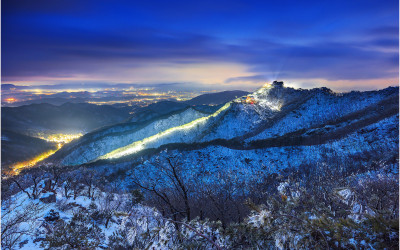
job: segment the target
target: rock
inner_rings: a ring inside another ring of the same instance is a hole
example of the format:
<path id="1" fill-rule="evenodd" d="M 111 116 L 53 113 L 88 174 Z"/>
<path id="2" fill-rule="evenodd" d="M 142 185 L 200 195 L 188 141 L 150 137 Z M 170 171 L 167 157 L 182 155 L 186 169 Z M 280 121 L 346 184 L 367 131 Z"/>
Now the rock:
<path id="1" fill-rule="evenodd" d="M 19 248 L 21 248 L 30 241 L 27 240 L 25 240 L 19 243 Z"/>
<path id="2" fill-rule="evenodd" d="M 52 208 L 49 212 L 44 218 L 47 222 L 58 221 L 56 220 L 60 219 L 60 217 L 59 213 L 55 211 Z"/>
<path id="3" fill-rule="evenodd" d="M 48 193 L 43 194 L 41 198 L 39 198 L 39 200 L 45 203 L 51 203 L 56 202 L 56 195 L 53 193 L 50 192 Z"/>

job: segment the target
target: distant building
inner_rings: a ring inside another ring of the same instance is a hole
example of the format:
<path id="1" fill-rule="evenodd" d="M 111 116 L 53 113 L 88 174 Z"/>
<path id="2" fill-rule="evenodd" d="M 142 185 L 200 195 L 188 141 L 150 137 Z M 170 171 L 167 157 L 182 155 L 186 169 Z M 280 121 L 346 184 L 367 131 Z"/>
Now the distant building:
<path id="1" fill-rule="evenodd" d="M 279 87 L 283 87 L 284 83 L 283 81 L 273 81 L 272 85 L 275 86 Z"/>

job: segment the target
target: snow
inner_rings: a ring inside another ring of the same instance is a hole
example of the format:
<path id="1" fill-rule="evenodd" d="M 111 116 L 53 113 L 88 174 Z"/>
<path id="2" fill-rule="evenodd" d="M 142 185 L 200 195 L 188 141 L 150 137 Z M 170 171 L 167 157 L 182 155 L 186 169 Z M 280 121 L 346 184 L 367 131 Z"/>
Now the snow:
<path id="1" fill-rule="evenodd" d="M 351 197 L 355 195 L 354 194 L 350 189 L 344 189 L 337 192 L 337 193 L 343 200 L 346 204 L 348 204 Z"/>
<path id="2" fill-rule="evenodd" d="M 251 131 L 258 126 L 259 126 L 262 121 L 262 117 L 257 111 L 258 105 L 242 104 L 235 104 L 217 124 L 215 124 L 211 131 L 208 134 L 206 130 L 204 133 L 206 134 L 202 140 L 203 141 L 209 141 L 215 139 L 222 138 L 227 139 L 231 139 L 235 137 L 241 136 Z M 268 117 L 272 115 L 275 111 L 269 109 Z"/>
<path id="3" fill-rule="evenodd" d="M 72 152 L 68 153 L 62 160 L 62 165 L 76 165 L 89 162 L 111 151 L 141 140 L 173 127 L 185 124 L 207 115 L 203 113 L 190 108 L 182 112 L 152 122 L 142 127 L 123 125 L 125 126 L 116 126 L 102 132 L 94 135 L 90 142 L 87 142 L 72 149 Z"/>
<path id="4" fill-rule="evenodd" d="M 7 200 L 2 203 L 2 222 L 5 223 L 20 213 L 24 213 L 31 207 L 35 209 L 33 215 L 29 217 L 26 221 L 18 225 L 19 230 L 27 230 L 27 233 L 22 236 L 19 242 L 27 241 L 20 249 L 44 249 L 40 246 L 40 242 L 33 242 L 35 238 L 45 237 L 46 230 L 42 225 L 46 223 L 44 217 L 52 210 L 56 211 L 64 221 L 69 221 L 76 210 L 76 205 L 65 211 L 59 210 L 56 203 L 45 204 L 37 199 L 35 200 L 29 199 L 25 193 L 19 192 Z M 162 219 L 158 211 L 153 208 L 148 207 L 138 204 L 133 208 L 131 222 L 133 218 L 140 222 L 134 227 L 138 236 L 143 233 L 149 228 L 153 228 L 157 226 L 156 221 Z M 58 189 L 56 196 L 58 202 L 63 202 L 73 204 L 77 204 L 87 209 L 92 202 L 100 208 L 102 200 L 99 198 L 93 200 L 85 196 L 78 196 L 75 200 L 71 198 L 67 199 L 61 195 L 61 189 Z M 117 230 L 124 227 L 124 222 L 126 224 L 128 217 L 123 215 L 123 219 L 116 223 L 110 222 L 108 229 L 103 225 L 99 226 L 105 234 L 107 239 Z M 100 197 L 105 196 L 104 192 L 97 195 Z M 143 218 L 145 218 L 147 224 L 143 224 Z"/>
<path id="5" fill-rule="evenodd" d="M 353 92 L 345 94 L 337 94 L 320 91 L 313 95 L 313 97 L 303 104 L 297 109 L 290 113 L 270 128 L 248 140 L 264 139 L 282 135 L 302 129 L 321 125 L 329 121 L 333 121 L 338 118 L 359 110 L 378 102 L 387 97 L 387 93 L 385 91 L 375 92 Z M 324 127 L 329 129 L 330 127 Z"/>
<path id="6" fill-rule="evenodd" d="M 202 131 L 204 131 L 207 127 L 212 125 L 219 117 L 224 115 L 226 111 L 228 111 L 232 103 L 227 103 L 216 112 L 211 115 L 197 119 L 185 124 L 176 127 L 172 127 L 159 133 L 149 137 L 113 151 L 107 154 L 100 157 L 99 159 L 107 159 L 118 158 L 133 154 L 144 149 L 149 148 L 156 148 L 162 145 L 170 143 L 186 143 L 195 142 L 197 137 L 201 135 Z"/>
<path id="7" fill-rule="evenodd" d="M 47 193 L 43 193 L 41 196 L 41 198 L 46 198 L 54 194 L 55 193 L 49 192 L 45 192 Z"/>
<path id="8" fill-rule="evenodd" d="M 253 94 L 258 103 L 253 105 L 233 102 L 228 103 L 213 114 L 208 116 L 191 108 L 184 111 L 152 122 L 141 127 L 134 125 L 123 124 L 106 129 L 84 138 L 85 143 L 73 147 L 61 161 L 61 165 L 76 165 L 95 161 L 99 159 L 113 159 L 129 156 L 149 148 L 157 148 L 166 144 L 181 143 L 205 142 L 217 139 L 227 139 L 240 138 L 244 136 L 243 140 L 247 143 L 255 140 L 281 136 L 291 132 L 309 128 L 303 135 L 307 136 L 334 131 L 336 129 L 350 125 L 345 122 L 334 126 L 324 124 L 383 100 L 395 92 L 391 87 L 382 91 L 354 92 L 343 94 L 334 93 L 325 89 L 304 90 L 287 88 L 280 86 L 265 86 Z M 354 148 L 363 148 L 364 145 L 353 144 Z M 368 144 L 369 142 L 363 142 L 356 138 L 357 143 Z M 271 126 L 263 127 L 271 122 Z M 316 126 L 322 126 L 319 128 L 312 128 Z"/>
<path id="9" fill-rule="evenodd" d="M 89 207 L 89 206 L 92 201 L 91 199 L 85 196 L 80 196 L 78 197 L 74 200 L 72 201 L 75 203 L 82 206 L 83 207 Z M 68 200 L 70 201 L 73 199 L 71 198 Z"/>
<path id="10" fill-rule="evenodd" d="M 354 132 L 341 139 L 328 142 L 324 144 L 308 146 L 293 146 L 260 148 L 262 149 L 240 150 L 227 148 L 222 146 L 208 146 L 200 149 L 183 151 L 179 150 L 165 150 L 136 166 L 134 171 L 128 168 L 127 174 L 146 181 L 150 181 L 156 178 L 162 178 L 151 163 L 170 157 L 177 157 L 182 167 L 185 171 L 185 179 L 189 182 L 201 183 L 204 185 L 211 185 L 215 183 L 223 184 L 224 179 L 228 175 L 231 186 L 246 194 L 252 191 L 245 188 L 251 183 L 262 183 L 264 180 L 259 177 L 269 174 L 278 173 L 287 168 L 296 168 L 303 164 L 319 165 L 327 158 L 335 158 L 341 164 L 345 165 L 347 158 L 352 157 L 358 154 L 368 152 L 389 152 L 399 146 L 398 140 L 398 136 L 393 136 L 386 131 L 398 131 L 398 115 L 396 115 L 385 119 L 375 124 L 365 127 Z M 296 191 L 290 194 L 295 197 Z M 285 184 L 281 183 L 282 187 L 282 191 Z M 372 129 L 378 127 L 382 129 Z"/>

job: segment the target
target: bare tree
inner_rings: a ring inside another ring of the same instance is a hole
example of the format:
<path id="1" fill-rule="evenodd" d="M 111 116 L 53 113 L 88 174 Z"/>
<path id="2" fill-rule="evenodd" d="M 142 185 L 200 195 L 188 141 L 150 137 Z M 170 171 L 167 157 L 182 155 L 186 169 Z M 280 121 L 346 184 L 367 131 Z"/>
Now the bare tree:
<path id="1" fill-rule="evenodd" d="M 74 182 L 72 176 L 67 176 L 64 181 L 63 184 L 63 190 L 64 196 L 68 199 L 73 191 L 72 187 L 74 184 Z"/>
<path id="2" fill-rule="evenodd" d="M 39 183 L 43 180 L 47 178 L 44 171 L 40 168 L 34 168 L 36 169 L 31 169 L 25 173 L 21 173 L 19 176 L 11 177 L 11 181 L 15 183 L 20 190 L 26 194 L 31 199 L 37 199 L 42 190 L 42 188 Z"/>
<path id="3" fill-rule="evenodd" d="M 26 206 L 23 206 L 23 203 L 19 202 L 17 203 L 14 201 L 8 200 L 5 205 L 7 209 L 3 209 L 1 217 L 1 245 L 2 249 L 15 249 L 15 245 L 20 241 L 21 237 L 29 233 L 29 229 L 25 227 L 21 227 L 21 224 L 31 221 L 37 218 L 37 213 L 44 207 L 36 203 L 30 203 Z"/>
<path id="4" fill-rule="evenodd" d="M 104 216 L 105 220 L 105 227 L 107 228 L 110 221 L 114 215 L 122 206 L 124 202 L 124 198 L 120 195 L 111 193 L 107 193 L 107 194 L 100 198 L 99 201 L 99 209 L 102 215 Z"/>
<path id="5" fill-rule="evenodd" d="M 87 190 L 87 194 L 89 198 L 93 199 L 94 198 L 95 186 L 96 179 L 95 172 L 91 170 L 87 170 L 87 169 L 83 171 L 82 179 L 82 183 L 86 186 Z"/>
<path id="6" fill-rule="evenodd" d="M 138 176 L 143 174 L 143 170 L 150 168 L 152 169 L 150 174 L 145 178 L 133 178 L 134 184 L 151 193 L 156 198 L 160 200 L 168 206 L 171 214 L 176 221 L 177 219 L 177 215 L 184 215 L 189 222 L 191 219 L 191 205 L 189 185 L 184 177 L 186 169 L 185 169 L 180 161 L 178 156 L 170 156 L 161 160 L 157 159 L 142 166 L 146 169 L 134 169 L 137 175 Z"/>
<path id="7" fill-rule="evenodd" d="M 48 172 L 51 174 L 52 178 L 52 183 L 51 188 L 54 189 L 56 188 L 60 181 L 63 173 L 61 168 L 57 166 L 51 166 L 49 167 L 48 168 Z"/>
<path id="8" fill-rule="evenodd" d="M 75 171 L 71 171 L 73 172 L 67 172 L 62 174 L 59 181 L 63 183 L 62 185 L 63 193 L 66 198 L 68 198 L 72 196 L 74 200 L 79 196 L 84 188 L 84 184 L 82 182 L 83 177 L 81 173 L 82 172 Z"/>

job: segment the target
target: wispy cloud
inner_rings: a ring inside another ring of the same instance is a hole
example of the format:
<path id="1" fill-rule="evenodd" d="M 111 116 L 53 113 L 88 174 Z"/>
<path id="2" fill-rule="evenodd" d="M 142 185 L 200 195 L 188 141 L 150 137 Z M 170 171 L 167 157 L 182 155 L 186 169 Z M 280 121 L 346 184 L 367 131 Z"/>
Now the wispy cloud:
<path id="1" fill-rule="evenodd" d="M 2 54 L 2 81 L 56 82 L 65 81 L 78 81 L 97 82 L 101 81 L 130 83 L 135 82 L 149 83 L 162 82 L 194 82 L 210 84 L 224 83 L 228 84 L 251 83 L 278 78 L 289 79 L 322 79 L 330 81 L 353 81 L 358 84 L 360 80 L 379 79 L 395 79 L 398 75 L 398 20 L 398 12 L 391 9 L 399 3 L 389 1 L 379 5 L 367 3 L 361 7 L 354 3 L 338 2 L 331 4 L 320 3 L 316 6 L 310 3 L 299 12 L 299 3 L 294 2 L 290 5 L 256 3 L 252 5 L 239 1 L 232 2 L 226 9 L 210 2 L 197 6 L 205 16 L 191 15 L 196 7 L 172 2 L 168 13 L 159 8 L 152 9 L 152 5 L 138 5 L 128 2 L 112 5 L 101 1 L 95 6 L 85 3 L 75 10 L 72 4 L 50 3 L 42 8 L 27 2 L 23 7 L 7 2 L 4 7 Z M 335 12 L 323 15 L 317 11 L 321 8 Z M 181 10 L 174 12 L 172 6 Z"/>

